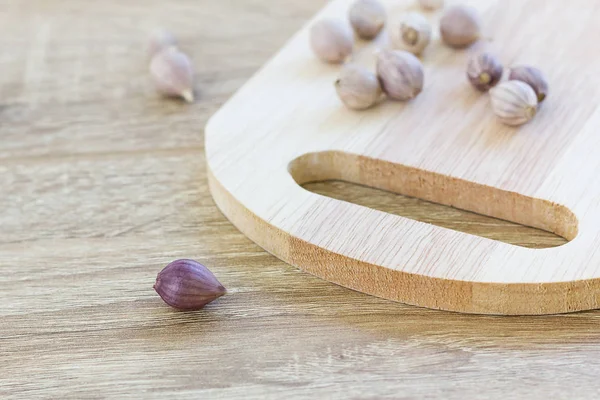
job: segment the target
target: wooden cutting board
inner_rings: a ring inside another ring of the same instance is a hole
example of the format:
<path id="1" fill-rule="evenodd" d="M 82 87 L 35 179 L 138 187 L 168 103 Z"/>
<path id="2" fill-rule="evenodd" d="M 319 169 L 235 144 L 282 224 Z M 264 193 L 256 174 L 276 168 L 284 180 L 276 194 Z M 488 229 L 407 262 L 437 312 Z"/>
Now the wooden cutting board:
<path id="1" fill-rule="evenodd" d="M 206 129 L 206 147 L 211 191 L 219 208 L 244 234 L 281 259 L 327 280 L 369 294 L 419 306 L 470 313 L 501 314 L 549 314 L 600 308 L 600 111 L 600 63 L 593 38 L 600 37 L 600 8 L 595 0 L 572 0 L 568 7 L 560 0 L 479 0 L 462 2 L 477 7 L 483 16 L 485 39 L 467 50 L 457 51 L 441 45 L 438 34 L 423 56 L 426 80 L 422 94 L 409 103 L 387 102 L 372 110 L 357 112 L 342 107 L 332 86 L 341 67 L 320 63 L 310 51 L 307 25 L 211 119 Z M 332 179 L 345 180 L 551 231 L 570 241 L 557 248 L 529 249 L 443 228 L 311 193 L 300 186 L 304 183 Z M 506 66 L 531 63 L 547 73 L 551 92 L 534 121 L 516 129 L 498 123 L 491 110 L 488 96 L 472 89 L 464 78 L 467 58 L 486 49 L 496 53 Z M 353 61 L 373 66 L 375 49 L 387 47 L 385 34 L 374 43 L 358 43 Z M 344 17 L 352 0 L 337 0 L 329 4 L 317 17 Z M 416 7 L 413 0 L 385 0 L 391 19 Z M 440 13 L 426 13 L 435 28 Z"/>

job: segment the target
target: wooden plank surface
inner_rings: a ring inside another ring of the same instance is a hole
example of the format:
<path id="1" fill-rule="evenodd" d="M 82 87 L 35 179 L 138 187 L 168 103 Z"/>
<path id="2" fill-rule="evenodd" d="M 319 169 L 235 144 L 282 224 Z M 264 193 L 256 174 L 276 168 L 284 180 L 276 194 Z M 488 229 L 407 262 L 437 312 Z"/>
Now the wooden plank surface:
<path id="1" fill-rule="evenodd" d="M 202 128 L 211 114 L 267 60 L 326 1 L 212 0 L 108 0 L 96 3 L 74 0 L 0 0 L 0 188 L 0 398 L 233 398 L 350 398 L 354 399 L 473 398 L 594 398 L 599 396 L 600 351 L 599 312 L 547 317 L 489 317 L 469 316 L 410 307 L 346 290 L 301 272 L 267 254 L 236 230 L 217 210 L 207 190 Z M 311 190 L 383 210 L 530 247 L 544 247 L 561 243 L 561 239 L 539 231 L 359 187 L 337 183 L 310 185 Z M 146 78 L 145 31 L 158 25 L 171 26 L 197 65 L 199 101 L 191 106 L 157 98 Z M 185 257 L 194 258 L 209 266 L 231 292 L 199 313 L 179 313 L 166 307 L 151 288 L 157 272 L 171 260 Z"/>

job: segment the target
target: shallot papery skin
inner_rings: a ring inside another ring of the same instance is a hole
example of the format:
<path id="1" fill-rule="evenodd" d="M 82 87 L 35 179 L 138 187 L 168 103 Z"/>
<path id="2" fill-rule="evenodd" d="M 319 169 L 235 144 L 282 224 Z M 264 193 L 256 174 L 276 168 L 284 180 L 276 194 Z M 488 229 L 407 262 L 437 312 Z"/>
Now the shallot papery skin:
<path id="1" fill-rule="evenodd" d="M 159 295 L 166 303 L 174 308 L 181 310 L 197 310 L 202 308 L 207 304 L 222 296 L 226 293 L 225 287 L 220 283 L 209 269 L 203 265 L 193 260 L 184 259 L 174 261 L 169 264 L 158 274 L 154 288 Z"/>

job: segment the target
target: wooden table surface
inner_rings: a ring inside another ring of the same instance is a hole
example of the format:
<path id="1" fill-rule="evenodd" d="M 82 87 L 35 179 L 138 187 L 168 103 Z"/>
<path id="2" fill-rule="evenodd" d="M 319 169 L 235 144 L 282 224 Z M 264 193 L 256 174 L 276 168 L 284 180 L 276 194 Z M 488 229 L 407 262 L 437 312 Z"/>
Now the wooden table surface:
<path id="1" fill-rule="evenodd" d="M 339 399 L 487 398 L 491 399 L 598 398 L 600 394 L 600 312 L 544 317 L 484 317 L 427 310 L 386 301 L 329 284 L 281 262 L 245 238 L 218 212 L 207 189 L 202 130 L 207 120 L 326 0 L 223 0 L 111 0 L 88 2 L 77 0 L 0 0 L 0 204 L 0 398 L 156 398 L 203 399 L 294 398 Z M 547 233 L 403 197 L 342 183 L 309 184 L 310 190 L 428 222 L 531 247 L 558 245 L 563 240 Z M 147 31 L 158 26 L 170 27 L 196 63 L 198 101 L 192 105 L 158 98 L 148 81 L 146 50 Z M 231 293 L 198 312 L 176 312 L 165 305 L 151 288 L 156 275 L 168 262 L 178 258 L 194 258 L 209 266 Z"/>

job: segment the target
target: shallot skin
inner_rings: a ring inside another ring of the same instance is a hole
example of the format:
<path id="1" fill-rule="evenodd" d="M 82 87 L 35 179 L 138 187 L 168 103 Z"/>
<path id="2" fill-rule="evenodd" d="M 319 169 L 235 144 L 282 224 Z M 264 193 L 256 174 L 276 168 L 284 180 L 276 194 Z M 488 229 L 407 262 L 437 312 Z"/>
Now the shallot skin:
<path id="1" fill-rule="evenodd" d="M 203 308 L 207 304 L 226 294 L 226 289 L 216 278 L 208 268 L 194 260 L 184 259 L 174 261 L 165 267 L 157 276 L 154 288 L 161 298 L 169 305 L 174 308 L 181 310 L 198 310 Z"/>

